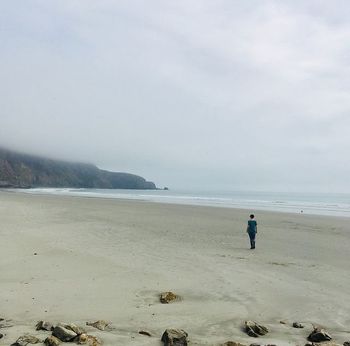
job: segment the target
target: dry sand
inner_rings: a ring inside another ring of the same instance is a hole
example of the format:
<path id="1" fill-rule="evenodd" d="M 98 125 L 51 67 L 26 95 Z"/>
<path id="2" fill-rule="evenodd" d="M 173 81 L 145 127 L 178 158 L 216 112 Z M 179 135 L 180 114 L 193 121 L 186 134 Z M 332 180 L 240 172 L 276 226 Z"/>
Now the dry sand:
<path id="1" fill-rule="evenodd" d="M 166 328 L 182 328 L 189 332 L 190 345 L 216 345 L 229 340 L 238 341 L 248 345 L 253 342 L 282 345 L 304 345 L 312 324 L 325 326 L 339 344 L 350 339 L 350 299 L 349 248 L 350 242 L 349 219 L 343 218 L 264 212 L 256 212 L 259 225 L 256 251 L 250 250 L 245 227 L 249 211 L 221 208 L 160 204 L 145 202 L 73 197 L 42 196 L 17 193 L 0 192 L 0 234 L 1 240 L 0 263 L 0 317 L 12 320 L 13 327 L 0 329 L 5 336 L 0 341 L 0 345 L 9 345 L 25 332 L 36 333 L 33 326 L 42 319 L 54 322 L 74 322 L 81 325 L 99 319 L 111 321 L 115 329 L 108 332 L 90 331 L 101 338 L 105 345 L 160 345 L 160 336 Z M 270 333 L 256 340 L 242 333 L 242 323 L 247 319 L 256 320 L 269 327 Z M 159 304 L 159 292 L 171 290 L 182 296 L 183 300 L 167 305 Z M 305 329 L 295 329 L 290 326 L 295 320 L 304 323 Z M 151 332 L 153 337 L 138 335 L 141 329 Z"/>

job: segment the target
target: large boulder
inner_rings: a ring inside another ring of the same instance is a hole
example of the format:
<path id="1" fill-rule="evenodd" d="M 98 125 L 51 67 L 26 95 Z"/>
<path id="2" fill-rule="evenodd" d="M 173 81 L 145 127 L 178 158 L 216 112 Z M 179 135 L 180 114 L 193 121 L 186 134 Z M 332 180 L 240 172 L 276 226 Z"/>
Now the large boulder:
<path id="1" fill-rule="evenodd" d="M 258 337 L 264 335 L 268 333 L 268 328 L 264 326 L 257 323 L 258 322 L 247 320 L 249 321 L 245 321 L 245 330 L 248 335 L 252 337 Z"/>
<path id="2" fill-rule="evenodd" d="M 161 340 L 164 344 L 164 346 L 186 346 L 188 345 L 187 341 L 188 333 L 181 329 L 166 329 L 161 338 Z"/>
<path id="3" fill-rule="evenodd" d="M 329 341 L 333 338 L 323 329 L 318 327 L 315 327 L 308 337 L 308 340 L 312 342 L 320 342 L 325 341 Z"/>
<path id="4" fill-rule="evenodd" d="M 55 327 L 52 333 L 52 335 L 56 337 L 60 340 L 64 342 L 68 342 L 72 340 L 76 337 L 77 337 L 77 333 L 61 325 L 59 325 Z"/>

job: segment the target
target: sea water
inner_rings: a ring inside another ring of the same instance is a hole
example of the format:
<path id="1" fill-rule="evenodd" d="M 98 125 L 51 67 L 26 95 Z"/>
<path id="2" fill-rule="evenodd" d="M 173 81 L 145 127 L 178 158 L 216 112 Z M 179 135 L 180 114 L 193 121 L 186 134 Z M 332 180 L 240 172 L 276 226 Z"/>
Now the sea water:
<path id="1" fill-rule="evenodd" d="M 38 188 L 34 189 L 20 190 L 27 193 L 42 194 L 49 194 L 73 196 L 80 196 L 100 198 L 114 198 L 119 199 L 142 200 L 156 202 L 189 205 L 196 205 L 222 207 L 246 209 L 250 212 L 258 210 L 312 214 L 322 215 L 345 216 L 350 217 L 350 194 L 342 193 L 303 193 L 281 192 L 229 191 L 198 191 L 164 190 L 137 190 L 103 189 L 85 189 L 63 188 Z"/>

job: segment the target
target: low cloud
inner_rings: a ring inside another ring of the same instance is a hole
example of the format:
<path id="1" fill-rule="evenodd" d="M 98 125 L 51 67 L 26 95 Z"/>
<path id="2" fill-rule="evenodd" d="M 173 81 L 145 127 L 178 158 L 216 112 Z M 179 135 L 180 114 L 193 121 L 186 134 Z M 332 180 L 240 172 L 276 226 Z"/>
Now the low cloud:
<path id="1" fill-rule="evenodd" d="M 349 92 L 349 57 L 350 25 L 346 16 L 350 8 L 347 1 L 336 1 L 330 5 L 317 2 L 285 1 L 208 1 L 88 1 L 61 1 L 3 2 L 0 6 L 0 93 L 0 144 L 15 149 L 63 159 L 93 162 L 103 168 L 140 174 L 160 185 L 182 188 L 211 188 L 340 191 L 350 191 L 348 180 L 350 168 L 345 159 L 350 142 L 348 134 L 350 101 Z"/>

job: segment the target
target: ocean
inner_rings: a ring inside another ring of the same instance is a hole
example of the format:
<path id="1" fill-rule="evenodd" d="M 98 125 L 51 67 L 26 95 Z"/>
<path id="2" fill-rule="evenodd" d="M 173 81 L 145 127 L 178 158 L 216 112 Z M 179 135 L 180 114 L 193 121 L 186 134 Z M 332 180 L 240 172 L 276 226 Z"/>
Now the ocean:
<path id="1" fill-rule="evenodd" d="M 72 196 L 81 196 L 99 198 L 114 198 L 119 199 L 142 200 L 154 202 L 168 203 L 188 205 L 197 205 L 246 209 L 253 213 L 259 210 L 323 215 L 340 216 L 350 217 L 350 194 L 342 193 L 308 193 L 274 192 L 214 191 L 192 191 L 170 190 L 127 190 L 105 189 L 85 189 L 63 188 L 36 188 L 19 190 L 26 193 L 39 194 L 48 194 Z"/>

